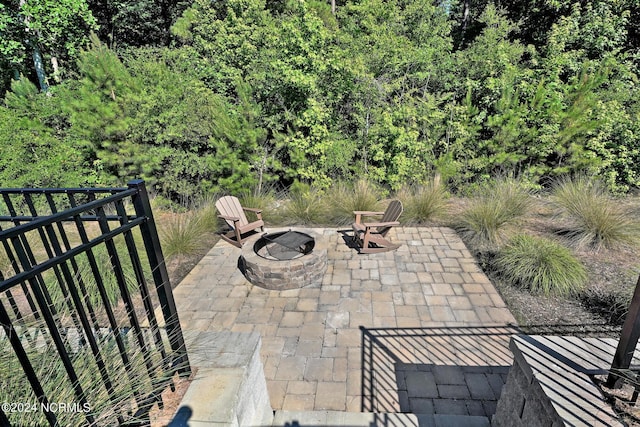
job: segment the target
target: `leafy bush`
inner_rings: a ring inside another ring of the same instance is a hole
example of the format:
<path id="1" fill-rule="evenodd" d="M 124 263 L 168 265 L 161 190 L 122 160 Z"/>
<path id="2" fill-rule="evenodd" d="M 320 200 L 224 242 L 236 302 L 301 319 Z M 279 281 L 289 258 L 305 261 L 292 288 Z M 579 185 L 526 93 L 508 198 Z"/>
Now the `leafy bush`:
<path id="1" fill-rule="evenodd" d="M 330 198 L 330 218 L 332 223 L 340 225 L 350 224 L 354 219 L 353 211 L 378 211 L 381 207 L 379 200 L 383 197 L 383 193 L 381 189 L 371 182 L 365 179 L 360 179 L 353 183 L 340 183 L 332 190 Z"/>
<path id="2" fill-rule="evenodd" d="M 578 247 L 589 247 L 597 250 L 603 247 L 610 248 L 627 245 L 636 245 L 640 237 L 640 225 L 633 215 L 612 197 L 604 185 L 598 180 L 589 179 L 583 175 L 573 178 L 566 178 L 561 180 L 554 185 L 551 199 L 558 212 L 558 218 L 562 220 L 563 224 L 559 231 L 563 235 L 569 238 L 572 244 Z"/>
<path id="3" fill-rule="evenodd" d="M 454 226 L 460 233 L 474 245 L 482 246 L 499 244 L 504 240 L 508 228 L 516 224 L 527 213 L 531 203 L 530 194 L 521 183 L 512 179 L 500 179 L 478 191 L 471 204 L 461 215 Z"/>
<path id="4" fill-rule="evenodd" d="M 515 235 L 506 246 L 499 251 L 494 262 L 495 267 L 501 278 L 512 284 L 529 290 L 534 293 L 541 293 L 545 295 L 566 295 L 580 292 L 584 287 L 587 280 L 587 273 L 585 268 L 572 254 L 569 249 L 551 240 L 525 235 Z"/>
<path id="5" fill-rule="evenodd" d="M 402 201 L 405 208 L 403 218 L 406 222 L 415 223 L 424 223 L 444 213 L 446 206 L 446 199 L 447 195 L 446 190 L 438 180 L 435 180 L 423 185 L 403 188 L 399 193 L 398 196 Z"/>
<path id="6" fill-rule="evenodd" d="M 38 89 L 26 79 L 12 83 L 13 92 L 8 94 L 5 101 L 7 108 L 0 101 L 0 187 L 54 187 L 65 186 L 74 187 L 101 184 L 89 167 L 84 155 L 84 149 L 73 139 L 61 138 L 59 128 L 64 128 L 62 114 L 56 100 L 38 95 Z"/>

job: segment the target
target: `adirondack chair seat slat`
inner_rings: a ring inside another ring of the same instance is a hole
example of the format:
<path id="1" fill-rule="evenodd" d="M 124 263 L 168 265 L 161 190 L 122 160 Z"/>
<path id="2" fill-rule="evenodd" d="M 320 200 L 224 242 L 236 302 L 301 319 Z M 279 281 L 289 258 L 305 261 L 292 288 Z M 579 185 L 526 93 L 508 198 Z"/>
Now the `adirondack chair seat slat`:
<path id="1" fill-rule="evenodd" d="M 244 234 L 246 232 L 251 231 L 264 226 L 264 222 L 261 220 L 257 220 L 239 228 L 242 234 L 243 233 Z"/>

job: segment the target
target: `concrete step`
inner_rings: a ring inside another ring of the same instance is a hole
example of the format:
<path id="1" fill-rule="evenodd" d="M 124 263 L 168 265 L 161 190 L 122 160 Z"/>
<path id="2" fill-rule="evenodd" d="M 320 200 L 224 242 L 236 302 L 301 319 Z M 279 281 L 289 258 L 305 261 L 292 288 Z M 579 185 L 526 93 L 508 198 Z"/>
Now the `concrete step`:
<path id="1" fill-rule="evenodd" d="M 276 411 L 272 426 L 283 427 L 490 427 L 490 422 L 487 417 L 437 414 L 378 413 L 364 413 L 329 411 L 313 411 L 307 412 L 285 411 Z"/>

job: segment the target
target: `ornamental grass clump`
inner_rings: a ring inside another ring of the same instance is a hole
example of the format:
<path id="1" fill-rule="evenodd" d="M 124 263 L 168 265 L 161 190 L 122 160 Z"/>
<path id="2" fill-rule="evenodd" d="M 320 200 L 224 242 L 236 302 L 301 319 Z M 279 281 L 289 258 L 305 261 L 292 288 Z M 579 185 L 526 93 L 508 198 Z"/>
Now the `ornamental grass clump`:
<path id="1" fill-rule="evenodd" d="M 554 186 L 551 198 L 552 203 L 556 209 L 558 219 L 563 222 L 558 231 L 562 235 L 568 238 L 572 245 L 578 248 L 586 248 L 598 250 L 604 247 L 610 249 L 622 246 L 636 246 L 640 240 L 640 224 L 635 218 L 620 202 L 616 201 L 600 180 L 591 180 L 584 176 L 562 179 Z"/>
<path id="2" fill-rule="evenodd" d="M 492 185 L 488 185 L 479 190 L 473 198 L 470 205 L 461 215 L 454 226 L 467 241 L 478 247 L 495 246 L 503 242 L 508 235 L 508 231 L 520 221 L 527 213 L 531 205 L 531 200 L 529 192 L 521 183 L 513 179 L 501 179 L 495 181 Z"/>
<path id="3" fill-rule="evenodd" d="M 63 341 L 68 363 L 73 367 L 76 377 L 71 378 L 48 325 L 40 311 L 30 311 L 26 306 L 8 314 L 7 323 L 13 326 L 24 349 L 19 357 L 12 342 L 5 336 L 0 336 L 0 401 L 31 405 L 27 409 L 5 412 L 10 424 L 16 426 L 49 426 L 44 411 L 50 405 L 61 410 L 52 409 L 59 426 L 85 426 L 138 425 L 145 422 L 143 417 L 152 401 L 146 399 L 159 396 L 169 386 L 168 377 L 174 370 L 187 367 L 186 361 L 175 363 L 180 352 L 171 350 L 167 337 L 157 326 L 142 328 L 142 335 L 134 334 L 128 312 L 123 309 L 123 296 L 109 303 L 117 329 L 112 331 L 106 315 L 106 303 L 99 295 L 94 271 L 74 278 L 74 285 L 81 288 L 85 286 L 91 300 L 94 344 L 90 344 L 84 331 L 78 328 L 78 311 L 68 291 L 69 281 L 63 287 L 62 278 L 50 269 L 42 275 L 41 289 L 46 291 L 48 303 L 47 309 Z M 43 396 L 36 396 L 20 362 L 27 357 L 43 391 Z M 99 262 L 100 275 L 104 281 L 106 269 Z M 143 306 L 134 298 L 134 308 Z M 92 423 L 86 418 L 87 414 L 94 419 Z M 69 405 L 65 411 L 59 404 Z M 82 389 L 82 398 L 77 394 Z M 145 345 L 141 344 L 140 339 L 144 339 Z M 114 269 L 110 263 L 107 269 Z M 125 268 L 124 275 L 129 275 Z"/>
<path id="4" fill-rule="evenodd" d="M 585 267 L 576 259 L 568 248 L 548 239 L 519 234 L 513 237 L 498 253 L 495 259 L 494 264 L 496 271 L 505 282 L 528 290 L 535 294 L 565 296 L 579 293 L 584 289 L 588 277 Z"/>
<path id="5" fill-rule="evenodd" d="M 378 211 L 382 209 L 380 200 L 383 196 L 383 192 L 380 188 L 370 181 L 366 179 L 360 179 L 352 183 L 341 182 L 336 187 L 331 190 L 331 194 L 328 198 L 330 203 L 329 214 L 330 219 L 333 224 L 342 225 L 351 224 L 354 220 L 354 211 Z"/>
<path id="6" fill-rule="evenodd" d="M 215 203 L 219 197 L 216 195 L 209 195 L 199 200 L 190 210 L 199 218 L 199 225 L 210 232 L 214 232 L 219 228 L 221 221 L 218 217 L 218 212 Z"/>
<path id="7" fill-rule="evenodd" d="M 419 224 L 431 221 L 440 216 L 445 212 L 447 200 L 447 191 L 439 180 L 434 180 L 425 184 L 406 187 L 400 190 L 398 197 L 402 201 L 405 208 L 403 215 L 405 222 Z"/>
<path id="8" fill-rule="evenodd" d="M 274 191 L 270 190 L 264 190 L 259 192 L 249 191 L 241 193 L 239 197 L 241 206 L 251 208 L 260 209 L 263 211 L 262 216 L 265 221 L 277 218 L 274 207 L 276 198 Z M 257 220 L 256 213 L 245 211 L 249 221 L 253 221 Z"/>
<path id="9" fill-rule="evenodd" d="M 290 191 L 287 198 L 284 202 L 281 218 L 287 225 L 311 225 L 322 224 L 326 221 L 327 213 L 326 201 L 321 192 L 315 188 L 299 185 Z"/>
<path id="10" fill-rule="evenodd" d="M 192 255 L 202 249 L 203 245 L 203 235 L 214 230 L 207 227 L 207 219 L 195 212 L 191 212 L 183 214 L 175 214 L 163 222 L 161 227 L 159 227 L 159 235 L 164 255 L 168 259 L 177 256 L 183 256 Z"/>
<path id="11" fill-rule="evenodd" d="M 92 425 L 136 425 L 145 424 L 145 418 L 136 412 L 144 408 L 143 412 L 148 412 L 148 407 L 139 406 L 140 397 L 159 396 L 169 385 L 166 380 L 165 368 L 174 362 L 174 354 L 170 353 L 163 359 L 160 351 L 150 352 L 145 356 L 130 340 L 125 341 L 128 357 L 127 366 L 122 361 L 122 357 L 112 336 L 105 336 L 99 343 L 101 359 L 104 363 L 104 368 L 98 365 L 95 356 L 88 345 L 80 343 L 77 350 L 69 352 L 69 358 L 78 376 L 76 385 L 82 388 L 87 400 L 82 403 L 75 393 L 76 389 L 70 380 L 53 343 L 37 346 L 27 346 L 27 354 L 45 393 L 49 401 L 41 407 L 32 391 L 20 363 L 7 339 L 0 339 L 0 398 L 4 402 L 19 402 L 25 409 L 5 414 L 13 426 L 42 426 L 49 425 L 44 415 L 44 408 L 54 411 L 59 426 L 79 427 L 89 425 L 86 414 L 94 418 Z M 104 374 L 108 375 L 113 389 L 108 390 L 104 382 Z M 40 330 L 46 330 L 45 322 L 40 322 Z M 149 370 L 154 374 L 154 379 L 149 378 Z M 30 331 L 38 330 L 31 326 Z"/>

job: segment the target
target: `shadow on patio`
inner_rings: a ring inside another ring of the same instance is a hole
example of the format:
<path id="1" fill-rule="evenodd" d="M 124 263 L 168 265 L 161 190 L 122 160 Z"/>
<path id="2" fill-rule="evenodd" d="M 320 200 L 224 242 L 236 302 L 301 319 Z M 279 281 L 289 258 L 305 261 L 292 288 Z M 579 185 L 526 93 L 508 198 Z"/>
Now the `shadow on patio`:
<path id="1" fill-rule="evenodd" d="M 362 350 L 362 397 L 361 406 L 363 412 L 374 412 L 481 416 L 489 418 L 493 415 L 512 362 L 512 356 L 509 347 L 510 337 L 515 334 L 530 333 L 541 330 L 555 335 L 594 336 L 602 333 L 602 325 L 559 325 L 532 325 L 524 328 L 512 327 L 436 327 L 414 328 L 361 328 Z"/>
<path id="2" fill-rule="evenodd" d="M 368 412 L 399 412 L 421 414 L 465 415 L 489 417 L 493 414 L 512 361 L 508 346 L 510 336 L 520 332 L 516 327 L 439 327 L 417 328 L 362 328 L 362 410 Z"/>

